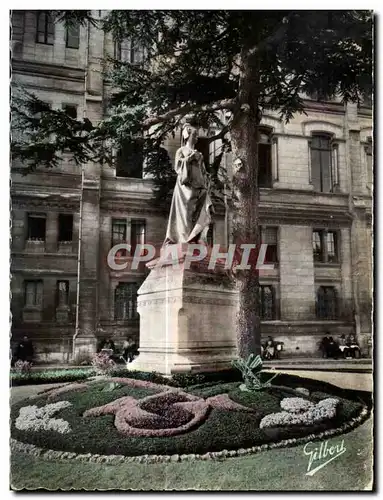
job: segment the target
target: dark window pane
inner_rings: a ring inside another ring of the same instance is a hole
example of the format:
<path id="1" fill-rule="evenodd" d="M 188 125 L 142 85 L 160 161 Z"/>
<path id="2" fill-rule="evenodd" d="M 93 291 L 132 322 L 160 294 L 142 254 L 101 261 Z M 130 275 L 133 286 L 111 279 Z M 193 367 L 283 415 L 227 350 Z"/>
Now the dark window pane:
<path id="1" fill-rule="evenodd" d="M 44 11 L 42 11 L 37 14 L 37 22 L 36 41 L 37 43 L 52 44 L 54 43 L 54 21 L 53 16 Z"/>
<path id="2" fill-rule="evenodd" d="M 58 241 L 63 242 L 72 241 L 73 237 L 73 215 L 71 214 L 59 214 L 59 234 Z"/>
<path id="3" fill-rule="evenodd" d="M 275 306 L 274 301 L 274 292 L 272 286 L 266 286 L 260 285 L 260 299 L 261 303 L 260 312 L 260 316 L 262 320 L 270 320 L 274 319 Z"/>
<path id="4" fill-rule="evenodd" d="M 129 320 L 138 318 L 137 307 L 137 293 L 138 287 L 136 283 L 119 283 L 115 291 L 115 320 Z"/>
<path id="5" fill-rule="evenodd" d="M 57 307 L 67 306 L 68 305 L 69 297 L 69 281 L 58 281 L 57 284 Z"/>
<path id="6" fill-rule="evenodd" d="M 316 149 L 311 148 L 311 181 L 314 187 L 314 191 L 320 192 L 321 190 L 321 166 L 320 151 Z"/>
<path id="7" fill-rule="evenodd" d="M 196 144 L 196 148 L 203 156 L 204 163 L 206 167 L 209 167 L 210 163 L 210 144 L 208 140 L 208 138 L 200 137 L 199 137 Z"/>
<path id="8" fill-rule="evenodd" d="M 66 47 L 71 48 L 78 49 L 79 47 L 80 28 L 79 24 L 77 24 L 67 28 L 66 35 Z"/>
<path id="9" fill-rule="evenodd" d="M 323 319 L 330 320 L 337 319 L 338 315 L 338 300 L 336 291 L 334 287 L 319 287 L 317 294 L 317 315 L 318 319 Z"/>
<path id="10" fill-rule="evenodd" d="M 265 259 L 265 263 L 278 263 L 278 227 L 267 226 L 269 227 L 261 227 L 261 243 L 267 244 Z"/>
<path id="11" fill-rule="evenodd" d="M 271 156 L 271 144 L 258 144 L 258 154 L 259 162 L 258 169 L 259 167 L 258 176 L 258 183 L 260 187 L 264 187 L 268 188 L 272 187 L 272 179 Z"/>
<path id="12" fill-rule="evenodd" d="M 337 239 L 337 233 L 330 230 L 327 234 L 327 248 L 328 262 L 337 262 L 338 260 Z"/>
<path id="13" fill-rule="evenodd" d="M 127 221 L 123 219 L 114 219 L 112 222 L 112 247 L 118 244 L 126 243 L 127 235 Z M 127 249 L 122 249 L 117 252 L 117 257 L 127 256 Z"/>
<path id="14" fill-rule="evenodd" d="M 313 253 L 314 261 L 321 262 L 323 261 L 323 256 L 322 237 L 321 232 L 317 231 L 313 231 Z"/>
<path id="15" fill-rule="evenodd" d="M 321 191 L 324 192 L 331 192 L 332 188 L 331 169 L 331 152 L 329 151 L 321 151 L 321 164 L 322 182 L 322 186 Z"/>
<path id="16" fill-rule="evenodd" d="M 25 281 L 24 287 L 25 301 L 25 306 L 34 307 L 41 307 L 43 298 L 43 282 L 40 280 L 36 280 L 32 281 Z"/>
<path id="17" fill-rule="evenodd" d="M 142 144 L 137 142 L 131 142 L 126 141 L 118 153 L 117 158 L 116 175 L 121 177 L 142 178 L 143 170 L 143 151 Z"/>
<path id="18" fill-rule="evenodd" d="M 63 105 L 63 109 L 67 115 L 74 119 L 77 119 L 77 106 L 73 105 Z"/>
<path id="19" fill-rule="evenodd" d="M 45 241 L 46 225 L 46 219 L 45 215 L 39 215 L 28 215 L 28 239 L 31 240 L 41 241 Z"/>

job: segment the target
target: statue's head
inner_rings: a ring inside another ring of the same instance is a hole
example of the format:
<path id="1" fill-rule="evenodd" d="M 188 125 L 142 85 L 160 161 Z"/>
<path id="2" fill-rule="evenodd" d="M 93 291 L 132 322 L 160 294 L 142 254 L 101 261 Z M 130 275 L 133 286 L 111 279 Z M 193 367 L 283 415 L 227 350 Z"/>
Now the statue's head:
<path id="1" fill-rule="evenodd" d="M 198 137 L 198 129 L 189 123 L 185 123 L 183 126 L 182 131 L 182 140 L 183 144 L 187 144 L 185 143 L 189 141 L 194 145 L 197 141 Z"/>

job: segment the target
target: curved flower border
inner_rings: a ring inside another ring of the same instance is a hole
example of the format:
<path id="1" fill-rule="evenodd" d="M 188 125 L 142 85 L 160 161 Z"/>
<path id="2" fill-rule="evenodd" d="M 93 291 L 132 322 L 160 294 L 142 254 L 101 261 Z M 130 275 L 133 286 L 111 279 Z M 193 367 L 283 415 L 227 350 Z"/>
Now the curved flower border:
<path id="1" fill-rule="evenodd" d="M 236 450 L 224 450 L 217 452 L 208 452 L 202 455 L 198 454 L 150 455 L 133 456 L 117 455 L 79 454 L 72 452 L 59 451 L 40 448 L 36 446 L 18 441 L 12 438 L 10 439 L 11 451 L 15 451 L 46 459 L 73 460 L 84 462 L 119 464 L 124 463 L 164 463 L 184 461 L 209 460 L 221 460 L 238 456 L 249 455 L 276 448 L 282 448 L 304 444 L 310 441 L 315 440 L 332 437 L 342 434 L 355 428 L 366 420 L 370 413 L 370 411 L 365 405 L 358 416 L 345 423 L 340 428 L 326 430 L 317 434 L 313 434 L 299 438 L 295 438 L 284 440 L 274 443 L 260 445 L 245 449 L 241 448 Z"/>

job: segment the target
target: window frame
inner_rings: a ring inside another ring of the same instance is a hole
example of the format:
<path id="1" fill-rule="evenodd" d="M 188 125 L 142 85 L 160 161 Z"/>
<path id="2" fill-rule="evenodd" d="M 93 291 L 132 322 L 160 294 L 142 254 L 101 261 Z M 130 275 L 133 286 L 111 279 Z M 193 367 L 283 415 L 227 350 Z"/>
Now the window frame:
<path id="1" fill-rule="evenodd" d="M 54 20 L 52 15 L 47 11 L 40 11 L 36 13 L 36 43 L 45 45 L 49 45 L 53 46 L 55 39 L 55 33 Z M 41 16 L 45 16 L 44 25 L 44 31 L 40 31 L 40 22 Z M 39 41 L 39 35 L 43 34 L 44 41 Z M 50 26 L 53 28 L 49 31 Z M 48 40 L 52 37 L 51 41 Z"/>
<path id="2" fill-rule="evenodd" d="M 276 292 L 276 288 L 274 284 L 259 284 L 259 315 L 261 321 L 273 321 L 277 320 L 277 307 Z M 271 307 L 271 317 L 265 317 L 265 310 L 264 299 L 265 295 L 264 290 L 268 287 L 271 291 L 272 302 Z"/>
<path id="3" fill-rule="evenodd" d="M 119 282 L 114 290 L 114 320 L 119 322 L 124 321 L 135 321 L 139 319 L 139 315 L 137 309 L 137 303 L 139 284 L 136 282 Z M 128 307 L 128 313 L 126 316 L 126 303 L 123 309 L 124 311 L 123 317 L 119 317 L 119 312 L 118 300 L 122 300 L 124 298 L 123 294 L 119 299 L 117 296 L 120 290 L 126 287 L 127 289 L 131 288 L 130 298 L 127 299 L 132 301 L 132 305 Z"/>
<path id="4" fill-rule="evenodd" d="M 111 248 L 112 248 L 117 245 L 122 243 L 127 244 L 128 234 L 128 220 L 123 218 L 112 218 L 111 225 Z M 114 231 L 115 227 L 119 227 L 117 226 L 124 226 L 124 231 L 123 240 L 116 240 L 114 237 L 115 234 L 119 234 L 120 233 Z M 117 252 L 117 256 L 120 257 L 126 257 L 127 255 L 127 249 L 122 249 Z"/>
<path id="5" fill-rule="evenodd" d="M 80 23 L 76 22 L 74 25 L 66 27 L 65 36 L 65 40 L 66 48 L 77 50 L 80 48 Z M 69 39 L 71 38 L 77 40 L 77 46 L 73 46 L 69 45 Z M 72 28 L 73 31 L 73 29 L 77 30 L 77 34 L 75 35 L 69 33 Z"/>
<path id="6" fill-rule="evenodd" d="M 268 245 L 266 251 L 264 264 L 272 264 L 277 267 L 279 264 L 280 259 L 279 252 L 279 226 L 267 225 L 261 225 L 260 228 L 260 240 L 261 244 L 264 243 Z M 265 237 L 268 229 L 272 229 L 275 230 L 276 242 L 276 244 L 269 244 L 266 240 L 265 242 L 263 236 L 265 233 Z M 276 260 L 268 260 L 267 255 L 268 257 L 268 252 L 269 246 L 272 247 L 270 246 L 276 247 L 275 252 Z"/>
<path id="7" fill-rule="evenodd" d="M 338 168 L 337 162 L 334 157 L 335 153 L 337 158 L 337 152 L 333 152 L 337 149 L 337 143 L 334 142 L 333 134 L 321 131 L 323 132 L 312 132 L 309 142 L 310 150 L 310 158 L 311 176 L 310 174 L 311 183 L 314 187 L 315 191 L 321 193 L 333 193 L 338 183 L 338 177 L 337 172 L 334 172 L 334 167 Z M 315 151 L 319 152 L 319 171 L 320 183 L 319 190 L 316 189 L 316 186 L 313 181 L 314 175 L 313 176 L 314 169 L 313 152 Z M 329 161 L 326 167 L 328 170 L 329 186 L 329 190 L 324 190 L 324 170 L 322 167 L 322 160 L 326 151 Z M 328 149 L 320 146 L 322 139 L 328 141 Z M 320 145 L 319 147 L 314 146 L 316 139 L 320 141 Z"/>
<path id="8" fill-rule="evenodd" d="M 134 256 L 135 251 L 137 245 L 141 244 L 141 245 L 146 243 L 147 224 L 146 219 L 131 219 L 130 222 L 130 238 L 131 252 L 131 256 Z M 133 227 L 141 227 L 139 226 L 143 227 L 143 232 L 140 233 L 141 237 L 143 233 L 143 241 L 142 243 L 142 238 L 137 238 L 137 233 L 134 232 Z M 141 239 L 141 242 L 138 242 L 139 239 Z M 134 241 L 135 238 L 138 241 Z"/>
<path id="9" fill-rule="evenodd" d="M 132 151 L 124 156 L 124 147 L 128 147 L 128 141 L 117 150 L 115 166 L 116 165 L 115 173 L 116 171 L 116 177 L 128 178 L 133 179 L 143 179 L 144 171 L 144 161 L 143 144 L 140 144 L 140 141 L 137 140 L 130 143 L 132 146 Z M 124 167 L 124 159 L 126 159 L 126 167 Z M 140 150 L 138 151 L 134 151 L 134 147 Z M 138 159 L 140 163 L 136 163 L 136 159 Z M 120 175 L 125 174 L 127 175 Z"/>
<path id="10" fill-rule="evenodd" d="M 265 126 L 260 126 L 258 132 L 258 187 L 261 188 L 269 189 L 273 187 L 273 128 Z M 267 182 L 261 184 L 260 179 L 260 175 L 261 171 L 260 166 L 260 154 L 261 148 L 267 148 L 267 164 L 266 169 L 264 174 Z M 267 141 L 262 141 L 260 137 L 263 135 L 267 136 Z"/>
<path id="11" fill-rule="evenodd" d="M 331 321 L 335 321 L 339 319 L 339 296 L 338 291 L 336 287 L 331 285 L 319 285 L 316 291 L 316 317 L 318 320 Z M 324 303 L 320 304 L 320 291 L 323 298 L 323 302 Z M 331 295 L 329 295 L 328 291 L 332 291 Z M 328 308 L 329 304 L 333 307 Z"/>
<path id="12" fill-rule="evenodd" d="M 69 289 L 70 283 L 69 285 L 69 280 L 57 280 L 56 285 L 56 308 L 69 308 Z M 66 298 L 65 303 L 61 304 L 59 299 L 60 297 L 60 283 L 65 283 L 66 285 L 66 291 L 65 289 Z"/>
<path id="13" fill-rule="evenodd" d="M 114 40 L 114 59 L 121 63 L 126 63 L 134 65 L 139 65 L 144 63 L 145 57 L 145 48 L 135 43 L 133 38 L 124 38 L 123 40 Z M 140 60 L 135 61 L 135 55 L 137 52 L 142 54 Z"/>
<path id="14" fill-rule="evenodd" d="M 46 240 L 46 222 L 47 218 L 46 214 L 42 213 L 28 213 L 27 216 L 27 241 L 34 241 L 45 242 Z M 35 237 L 31 238 L 31 219 L 43 219 L 44 221 L 44 236 L 43 238 Z"/>
<path id="15" fill-rule="evenodd" d="M 63 213 L 59 213 L 58 216 L 58 230 L 57 239 L 58 243 L 69 242 L 73 242 L 73 231 L 74 219 L 73 214 Z M 65 230 L 64 232 L 68 231 L 68 234 L 70 231 L 71 239 L 61 239 L 61 232 L 62 234 L 60 219 L 62 221 L 64 217 L 69 219 L 70 217 L 71 219 L 71 228 L 69 232 L 69 230 Z"/>
<path id="16" fill-rule="evenodd" d="M 314 265 L 334 265 L 338 266 L 341 264 L 340 241 L 340 231 L 336 229 L 320 228 L 313 228 L 312 233 L 313 257 Z M 314 237 L 315 233 L 319 234 L 320 241 L 321 245 L 321 260 L 315 258 L 314 243 Z M 330 260 L 329 257 L 328 238 L 328 234 L 334 234 L 334 247 L 335 260 Z"/>
<path id="17" fill-rule="evenodd" d="M 39 279 L 25 279 L 24 282 L 24 309 L 36 309 L 43 310 L 44 291 L 43 280 Z M 28 303 L 27 299 L 28 295 L 27 287 L 29 283 L 34 285 L 34 298 L 33 303 Z M 40 301 L 37 300 L 40 293 Z M 38 289 L 40 286 L 40 290 Z"/>

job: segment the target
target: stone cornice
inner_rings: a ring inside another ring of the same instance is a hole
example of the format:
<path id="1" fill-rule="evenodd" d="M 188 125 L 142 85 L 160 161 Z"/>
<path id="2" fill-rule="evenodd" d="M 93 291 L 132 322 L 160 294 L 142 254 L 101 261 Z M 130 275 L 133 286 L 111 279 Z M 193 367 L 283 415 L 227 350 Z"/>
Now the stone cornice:
<path id="1" fill-rule="evenodd" d="M 329 102 L 323 102 L 308 100 L 304 100 L 304 104 L 305 110 L 312 111 L 316 111 L 322 113 L 329 113 L 342 115 L 345 114 L 345 109 L 343 103 Z"/>
<path id="2" fill-rule="evenodd" d="M 51 64 L 45 64 L 40 62 L 12 59 L 12 72 L 20 74 L 27 74 L 36 76 L 67 80 L 84 83 L 85 73 L 84 69 L 67 66 Z"/>
<path id="3" fill-rule="evenodd" d="M 35 208 L 39 210 L 44 209 L 50 210 L 55 209 L 61 210 L 65 209 L 77 211 L 79 209 L 80 197 L 80 193 L 71 196 L 59 195 L 60 194 L 37 196 L 39 195 L 31 193 L 27 195 L 12 195 L 12 205 L 14 209 L 33 209 Z"/>

